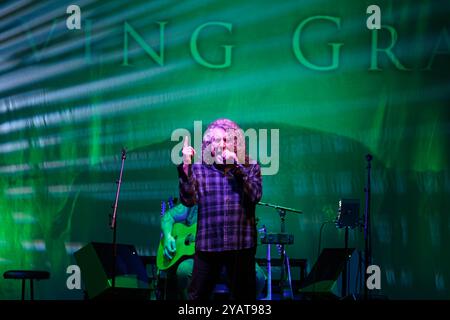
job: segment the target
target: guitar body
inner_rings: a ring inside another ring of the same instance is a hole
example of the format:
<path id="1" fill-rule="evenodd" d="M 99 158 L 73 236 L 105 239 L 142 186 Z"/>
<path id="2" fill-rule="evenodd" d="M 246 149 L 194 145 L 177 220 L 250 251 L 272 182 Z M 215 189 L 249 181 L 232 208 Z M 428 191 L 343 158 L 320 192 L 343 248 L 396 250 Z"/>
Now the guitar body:
<path id="1" fill-rule="evenodd" d="M 175 238 L 176 244 L 176 251 L 174 257 L 171 259 L 167 259 L 164 255 L 164 239 L 162 238 L 158 247 L 157 255 L 156 260 L 158 270 L 166 270 L 176 264 L 181 259 L 190 256 L 194 255 L 195 251 L 195 240 L 197 224 L 195 224 L 188 226 L 182 223 L 174 223 L 171 234 Z"/>

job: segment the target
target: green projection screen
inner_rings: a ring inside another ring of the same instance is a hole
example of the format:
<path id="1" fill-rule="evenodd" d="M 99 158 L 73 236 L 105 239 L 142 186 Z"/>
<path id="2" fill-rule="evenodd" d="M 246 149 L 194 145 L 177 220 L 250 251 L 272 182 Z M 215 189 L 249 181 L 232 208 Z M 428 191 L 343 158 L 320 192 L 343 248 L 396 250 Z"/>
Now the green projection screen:
<path id="1" fill-rule="evenodd" d="M 121 163 L 121 148 L 127 151 L 118 209 L 118 243 L 133 244 L 141 255 L 155 255 L 160 238 L 160 202 L 178 196 L 178 175 L 171 156 L 180 139 L 171 140 L 173 131 L 184 128 L 194 136 L 194 128 L 204 130 L 211 121 L 224 117 L 234 120 L 244 129 L 256 130 L 259 152 L 264 148 L 271 161 L 261 164 L 270 173 L 263 176 L 263 201 L 303 210 L 303 214 L 286 214 L 286 232 L 294 234 L 294 244 L 287 247 L 288 257 L 307 259 L 310 269 L 317 260 L 320 248 L 344 247 L 344 231 L 327 223 L 319 240 L 321 224 L 336 218 L 339 198 L 359 199 L 364 213 L 364 188 L 366 184 L 366 154 L 373 154 L 371 210 L 373 261 L 381 269 L 381 289 L 375 292 L 391 299 L 450 299 L 449 209 L 450 189 L 449 157 L 450 119 L 450 2 L 426 0 L 334 1 L 329 0 L 285 1 L 248 0 L 238 1 L 121 1 L 117 0 L 37 1 L 1 1 L 0 12 L 0 273 L 13 269 L 48 270 L 52 276 L 35 287 L 37 299 L 83 299 L 82 290 L 68 290 L 66 267 L 76 264 L 73 253 L 91 241 L 110 242 L 113 235 L 108 225 Z M 257 206 L 256 217 L 272 232 L 279 232 L 279 215 L 274 209 Z M 20 299 L 20 283 L 0 278 L 0 299 Z M 349 230 L 349 245 L 364 250 L 363 231 Z M 380 29 L 366 9 L 374 3 L 380 8 Z M 80 8 L 80 28 L 67 8 L 74 3 Z M 260 244 L 256 257 L 265 258 L 266 248 Z M 260 143 L 267 137 L 267 149 Z"/>

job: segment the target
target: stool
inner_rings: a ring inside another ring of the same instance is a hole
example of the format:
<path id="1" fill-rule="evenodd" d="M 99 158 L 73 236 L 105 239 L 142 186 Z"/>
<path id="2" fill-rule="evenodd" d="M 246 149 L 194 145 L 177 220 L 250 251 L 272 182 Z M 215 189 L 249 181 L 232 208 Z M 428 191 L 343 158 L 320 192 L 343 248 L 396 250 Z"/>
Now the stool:
<path id="1" fill-rule="evenodd" d="M 49 279 L 50 275 L 50 273 L 46 271 L 19 270 L 11 270 L 4 272 L 3 276 L 4 278 L 5 279 L 21 279 L 22 281 L 22 300 L 25 300 L 25 283 L 27 279 L 30 280 L 30 300 L 34 300 L 33 284 L 33 280 L 38 280 Z"/>

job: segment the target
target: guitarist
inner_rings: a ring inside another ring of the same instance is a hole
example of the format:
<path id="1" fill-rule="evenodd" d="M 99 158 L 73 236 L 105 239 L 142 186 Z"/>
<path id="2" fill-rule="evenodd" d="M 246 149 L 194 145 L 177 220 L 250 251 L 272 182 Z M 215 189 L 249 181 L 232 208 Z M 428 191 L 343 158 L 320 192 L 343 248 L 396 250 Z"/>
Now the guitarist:
<path id="1" fill-rule="evenodd" d="M 163 250 L 165 258 L 169 259 L 173 258 L 177 249 L 175 239 L 172 234 L 172 230 L 174 223 L 182 223 L 187 226 L 191 226 L 197 223 L 197 206 L 187 207 L 180 203 L 165 213 L 161 219 L 161 227 L 163 234 L 163 242 L 164 250 Z M 194 260 L 192 256 L 181 260 L 181 262 L 175 264 L 167 270 L 168 284 L 166 295 L 168 300 L 176 300 L 174 299 L 184 300 L 188 300 L 188 289 L 192 279 L 193 265 Z M 259 297 L 265 286 L 266 280 L 266 276 L 262 268 L 256 263 L 256 296 Z"/>
<path id="2" fill-rule="evenodd" d="M 163 247 L 164 257 L 170 260 L 174 257 L 176 250 L 176 242 L 174 237 L 172 234 L 172 230 L 174 223 L 184 223 L 187 227 L 197 223 L 197 206 L 190 207 L 186 207 L 182 204 L 178 204 L 164 214 L 161 219 L 161 227 L 163 235 Z M 187 290 L 192 276 L 193 260 L 191 256 L 190 258 L 181 260 L 181 262 L 175 264 L 167 270 L 168 280 L 168 287 L 167 298 L 172 299 L 188 300 Z"/>

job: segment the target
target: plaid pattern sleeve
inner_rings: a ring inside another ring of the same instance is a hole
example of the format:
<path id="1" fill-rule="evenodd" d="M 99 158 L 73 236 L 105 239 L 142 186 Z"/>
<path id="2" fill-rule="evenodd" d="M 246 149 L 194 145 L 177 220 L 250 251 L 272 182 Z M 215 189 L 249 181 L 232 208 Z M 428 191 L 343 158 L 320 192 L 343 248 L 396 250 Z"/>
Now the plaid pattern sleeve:
<path id="1" fill-rule="evenodd" d="M 183 164 L 178 165 L 179 185 L 179 190 L 180 200 L 182 204 L 188 207 L 192 207 L 197 203 L 196 196 L 195 180 L 192 174 L 192 166 L 189 166 L 188 177 L 185 173 L 183 169 Z"/>
<path id="2" fill-rule="evenodd" d="M 255 204 L 261 200 L 262 194 L 262 190 L 261 171 L 259 165 L 253 165 L 246 167 L 239 163 L 235 170 L 237 175 L 241 177 L 243 181 L 244 193 L 247 198 L 251 203 Z"/>
<path id="3" fill-rule="evenodd" d="M 260 168 L 258 164 L 243 167 L 238 171 L 234 169 L 226 172 L 215 165 L 193 164 L 187 176 L 179 165 L 180 198 L 183 204 L 188 205 L 198 204 L 196 250 L 214 252 L 232 250 L 237 250 L 256 247 L 257 243 L 257 237 L 255 219 L 255 204 L 261 197 L 262 192 Z"/>

